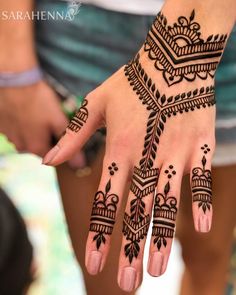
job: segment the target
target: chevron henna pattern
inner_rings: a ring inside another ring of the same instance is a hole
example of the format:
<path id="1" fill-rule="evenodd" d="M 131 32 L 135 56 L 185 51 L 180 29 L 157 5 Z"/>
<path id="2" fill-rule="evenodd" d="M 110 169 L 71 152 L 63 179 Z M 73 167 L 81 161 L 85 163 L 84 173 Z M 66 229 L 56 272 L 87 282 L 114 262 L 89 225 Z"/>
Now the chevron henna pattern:
<path id="1" fill-rule="evenodd" d="M 215 104 L 214 86 L 205 87 L 184 93 L 180 93 L 174 96 L 166 97 L 166 95 L 160 93 L 156 86 L 146 74 L 139 61 L 139 55 L 137 55 L 135 59 L 125 67 L 125 74 L 134 90 L 138 96 L 143 105 L 147 105 L 147 110 L 150 112 L 148 120 L 144 146 L 141 159 L 139 163 L 141 169 L 145 171 L 152 168 L 155 159 L 160 137 L 164 130 L 166 120 L 172 116 L 176 116 L 178 112 L 181 114 L 184 112 L 194 111 L 194 109 L 204 108 Z"/>
<path id="2" fill-rule="evenodd" d="M 130 85 L 138 97 L 141 102 L 146 108 L 149 113 L 143 151 L 138 167 L 135 167 L 131 186 L 131 191 L 134 195 L 134 199 L 130 201 L 130 212 L 125 214 L 123 225 L 123 233 L 126 238 L 127 242 L 124 249 L 127 258 L 131 264 L 133 259 L 138 257 L 140 249 L 140 242 L 144 239 L 147 234 L 150 221 L 150 216 L 145 211 L 145 198 L 153 194 L 158 179 L 159 173 L 158 169 L 153 168 L 160 137 L 164 130 L 165 124 L 168 118 L 180 114 L 209 106 L 215 105 L 214 86 L 205 87 L 184 93 L 180 93 L 176 95 L 167 97 L 165 94 L 162 94 L 146 73 L 139 60 L 139 53 L 129 64 L 125 66 L 124 70 Z M 156 241 L 158 248 L 165 244 L 164 236 L 172 236 L 173 230 L 164 230 L 162 226 L 162 232 L 156 229 L 152 229 L 155 234 L 163 235 L 163 238 Z M 165 218 L 175 217 L 173 212 Z"/>
<path id="3" fill-rule="evenodd" d="M 83 126 L 86 122 L 89 114 L 87 109 L 88 101 L 89 100 L 85 99 L 84 100 L 81 106 L 74 117 L 72 119 L 69 124 L 67 128 L 73 131 L 74 132 L 78 132 Z"/>
<path id="4" fill-rule="evenodd" d="M 125 247 L 125 254 L 129 259 L 130 264 L 135 256 L 137 259 L 140 248 L 139 245 L 140 240 L 144 239 L 147 234 L 151 218 L 149 214 L 145 214 L 145 203 L 143 200 L 144 197 L 149 195 L 154 192 L 159 174 L 159 169 L 152 169 L 145 171 L 135 166 L 131 186 L 131 190 L 136 198 L 131 201 L 130 206 L 130 215 L 125 213 L 123 224 L 123 233 L 127 240 L 130 241 Z"/>
<path id="5" fill-rule="evenodd" d="M 164 193 L 156 193 L 154 200 L 154 205 L 153 222 L 152 235 L 154 238 L 153 242 L 157 247 L 160 252 L 161 247 L 167 247 L 167 238 L 173 238 L 175 231 L 175 223 L 177 212 L 177 199 L 169 194 L 170 190 L 170 179 L 168 180 L 164 188 Z M 174 169 L 173 165 L 169 165 L 169 170 L 164 171 L 167 175 L 168 179 L 173 178 L 171 177 L 177 173 Z"/>
<path id="6" fill-rule="evenodd" d="M 201 79 L 207 79 L 209 76 L 213 78 L 218 64 L 224 48 L 226 44 L 227 35 L 211 35 L 205 41 L 201 37 L 200 25 L 194 21 L 195 15 L 195 11 L 193 10 L 189 19 L 183 16 L 179 17 L 177 22 L 170 26 L 165 16 L 161 13 L 158 14 L 148 34 L 145 42 L 144 49 L 148 54 L 149 58 L 154 61 L 156 69 L 162 71 L 165 80 L 169 86 L 181 82 L 184 78 L 188 81 L 193 81 L 197 76 Z"/>
<path id="7" fill-rule="evenodd" d="M 202 167 L 195 167 L 192 171 L 192 188 L 193 202 L 194 202 L 198 203 L 198 207 L 202 209 L 205 215 L 208 209 L 210 212 L 212 205 L 212 177 L 210 169 L 206 169 L 206 165 L 207 161 L 206 156 L 210 151 L 210 149 L 206 143 L 205 145 L 200 148 L 202 149 L 204 154 L 201 161 Z"/>
<path id="8" fill-rule="evenodd" d="M 98 191 L 95 195 L 91 216 L 90 231 L 96 232 L 95 236 L 93 237 L 93 241 L 96 242 L 96 247 L 98 251 L 102 243 L 105 244 L 106 242 L 106 235 L 111 235 L 114 227 L 117 208 L 117 205 L 119 201 L 119 197 L 115 194 L 110 192 L 112 188 L 111 185 L 111 179 L 109 179 L 105 187 L 105 191 Z M 110 176 L 113 176 L 118 170 L 117 164 L 113 162 L 108 168 Z"/>

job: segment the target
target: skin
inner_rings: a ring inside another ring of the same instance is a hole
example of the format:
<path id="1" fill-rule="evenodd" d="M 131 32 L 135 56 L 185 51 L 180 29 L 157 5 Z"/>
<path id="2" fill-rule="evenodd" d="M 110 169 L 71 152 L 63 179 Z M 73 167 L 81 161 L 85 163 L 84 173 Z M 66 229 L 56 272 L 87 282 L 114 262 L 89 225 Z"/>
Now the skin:
<path id="1" fill-rule="evenodd" d="M 108 133 L 107 138 L 106 151 L 103 163 L 102 177 L 98 189 L 103 189 L 107 181 L 107 166 L 115 160 L 119 165 L 120 174 L 113 187 L 122 202 L 126 193 L 126 188 L 130 181 L 134 165 L 138 163 L 142 149 L 147 117 L 146 111 L 138 101 L 127 80 L 124 76 L 123 69 L 121 69 L 95 90 L 88 95 L 90 117 L 82 130 L 77 135 L 67 130 L 66 134 L 57 145 L 57 155 L 53 158 L 45 159 L 45 163 L 52 165 L 57 165 L 69 159 L 82 147 L 94 130 L 106 124 Z M 39 88 L 32 87 L 30 93 L 25 98 L 25 88 L 14 89 L 12 94 L 10 89 L 4 89 L 0 95 L 5 96 L 4 105 L 0 111 L 3 115 L 1 131 L 5 133 L 17 146 L 19 150 L 27 150 L 41 155 L 48 146 L 50 137 L 53 132 L 57 134 L 62 133 L 54 128 L 65 125 L 65 119 L 59 109 L 59 104 L 53 94 L 45 94 L 48 85 L 42 84 L 43 97 L 39 95 L 37 108 L 29 101 Z M 209 169 L 214 147 L 214 128 L 215 108 L 213 107 L 172 118 L 166 123 L 165 132 L 162 136 L 155 167 L 163 169 L 171 162 L 179 173 L 172 185 L 173 193 L 179 201 L 181 180 L 183 174 L 190 172 L 194 166 L 198 166 L 201 156 L 199 147 L 206 142 L 211 148 L 207 165 Z M 223 1 L 208 1 L 203 8 L 200 1 L 182 1 L 176 6 L 173 0 L 168 0 L 164 9 L 165 14 L 172 23 L 178 15 L 187 15 L 194 7 L 198 13 L 198 20 L 204 26 L 203 35 L 227 33 L 231 30 L 235 17 L 235 4 L 233 0 Z M 1 53 L 1 71 L 20 71 L 28 69 L 37 64 L 37 60 L 34 53 L 32 30 L 32 25 L 29 21 L 24 23 L 24 34 L 21 33 L 22 27 L 12 22 L 0 23 L 4 38 L 0 40 L 6 45 Z M 155 72 L 150 63 L 141 51 L 141 60 L 153 81 L 158 82 L 160 90 L 168 95 L 172 94 L 163 81 L 161 75 Z M 25 116 L 24 107 L 27 103 L 28 108 L 27 117 L 27 126 L 36 126 L 34 130 L 40 130 L 46 134 L 39 133 L 34 142 L 37 148 L 29 146 L 29 137 L 25 123 Z M 212 81 L 196 81 L 190 85 L 184 82 L 179 86 L 175 86 L 173 92 L 176 93 L 212 84 Z M 137 271 L 137 278 L 135 284 L 136 289 L 141 282 L 142 276 L 142 257 L 145 241 L 141 243 L 141 253 L 139 257 L 131 266 Z M 1 5 L 1 9 L 30 10 L 32 6 L 32 2 L 28 0 L 23 1 L 23 5 L 17 8 L 12 0 L 7 3 Z M 120 283 L 122 269 L 129 265 L 123 251 L 125 242 L 123 238 L 120 256 L 118 279 Z M 90 232 L 87 243 L 86 262 L 91 252 L 94 250 L 93 236 Z M 101 250 L 103 255 L 102 268 L 104 267 L 110 246 L 110 236 L 106 245 Z M 13 59 L 10 54 L 17 40 L 19 44 L 23 44 Z M 162 272 L 165 271 L 170 251 L 170 246 L 164 252 L 165 262 Z M 45 110 L 46 95 L 51 98 L 52 104 L 49 111 Z M 147 211 L 151 214 L 152 204 L 152 198 L 147 203 Z M 160 177 L 158 189 L 163 187 L 165 181 Z M 19 122 L 19 126 L 15 124 L 8 129 L 11 121 Z M 197 211 L 193 208 L 195 219 L 197 218 Z M 38 109 L 43 109 L 42 114 L 38 115 Z M 12 114 L 12 109 L 21 110 Z M 219 18 L 223 18 L 225 22 L 218 22 Z M 129 210 L 129 198 L 126 210 Z M 6 38 L 13 35 L 8 42 Z M 21 57 L 29 53 L 25 59 Z M 172 153 L 174 145 L 176 153 Z M 44 146 L 39 148 L 41 141 Z M 30 124 L 36 120 L 36 125 Z M 205 125 L 210 126 L 206 131 Z M 227 10 L 227 19 L 224 18 Z M 155 249 L 150 248 L 150 253 Z M 13 30 L 14 34 L 8 34 Z M 22 96 L 22 100 L 16 99 Z M 182 132 L 184 128 L 184 137 Z"/>
<path id="2" fill-rule="evenodd" d="M 81 149 L 83 145 L 97 128 L 106 125 L 107 129 L 106 147 L 101 178 L 98 190 L 102 190 L 106 185 L 109 175 L 107 168 L 112 162 L 116 162 L 121 172 L 113 181 L 113 192 L 119 196 L 121 202 L 126 195 L 125 188 L 130 181 L 134 167 L 138 164 L 142 150 L 147 118 L 146 111 L 131 88 L 122 68 L 86 97 L 88 104 L 87 108 L 90 115 L 86 123 L 77 134 L 68 128 L 65 135 L 51 151 L 44 157 L 44 163 L 53 166 L 60 164 L 69 159 L 77 150 Z M 182 176 L 191 172 L 194 167 L 198 167 L 202 156 L 200 147 L 207 143 L 210 148 L 206 165 L 206 169 L 210 169 L 215 143 L 214 133 L 215 107 L 211 107 L 170 118 L 165 125 L 165 130 L 161 136 L 154 167 L 160 169 L 160 175 L 156 190 L 161 192 L 166 182 L 164 172 L 171 162 L 177 172 L 176 176 L 171 185 L 171 194 L 175 196 L 179 204 Z M 235 19 L 235 12 L 227 16 L 224 25 L 218 23 L 218 19 L 223 17 L 223 12 L 226 8 L 225 3 L 218 3 L 212 11 L 211 0 L 203 7 L 198 0 L 194 5 L 195 9 L 198 13 L 197 21 L 201 24 L 203 37 L 218 33 L 224 34 L 230 31 Z M 170 89 L 166 85 L 160 73 L 153 68 L 152 63 L 141 48 L 140 55 L 141 64 L 151 79 L 157 82 L 161 93 L 168 95 L 175 95 L 180 92 L 211 85 L 212 79 L 201 80 L 197 79 L 191 83 L 184 81 Z M 142 281 L 143 265 L 143 252 L 145 244 L 145 238 L 140 243 L 140 255 L 130 263 L 123 250 L 126 244 L 126 238 L 123 236 L 118 269 L 118 282 L 121 288 L 125 289 L 122 283 L 122 272 L 131 267 L 135 276 L 133 289 L 137 288 Z M 97 252 L 102 258 L 99 272 L 103 269 L 107 258 L 110 246 L 110 236 L 106 236 L 107 242 L 97 251 L 96 246 L 93 240 L 94 232 L 90 232 L 87 241 L 85 263 L 89 272 L 95 274 L 90 268 L 90 261 L 93 253 Z M 187 15 L 193 10 L 193 3 L 186 1 L 180 1 L 173 11 L 174 2 L 170 0 L 166 2 L 162 11 L 172 23 L 180 15 Z M 172 239 L 168 239 L 168 245 L 160 250 L 163 256 L 163 261 L 160 274 L 165 272 L 170 254 Z M 195 229 L 201 231 L 197 225 L 201 216 L 197 204 L 193 203 L 193 212 Z M 145 214 L 151 214 L 153 203 L 152 196 L 145 201 L 146 209 Z M 129 193 L 125 212 L 129 212 L 132 193 Z M 150 248 L 150 258 L 156 250 L 152 237 Z M 210 225 L 212 216 L 212 210 L 208 210 L 207 217 Z M 235 3 L 232 1 L 227 3 L 227 12 L 228 6 L 235 7 Z M 213 12 L 207 17 L 209 11 Z M 175 153 L 172 152 L 175 146 Z"/>
<path id="3" fill-rule="evenodd" d="M 211 231 L 205 235 L 197 233 L 193 230 L 193 225 L 190 212 L 191 200 L 190 196 L 191 192 L 187 177 L 183 180 L 182 191 L 183 202 L 179 213 L 177 232 L 177 236 L 181 243 L 182 247 L 182 255 L 186 267 L 182 278 L 181 295 L 221 295 L 225 293 L 226 284 L 229 267 L 229 260 L 231 255 L 232 249 L 233 233 L 236 222 L 234 209 L 236 205 L 235 195 L 236 191 L 235 177 L 236 173 L 236 165 L 230 165 L 232 166 L 216 167 L 212 169 L 214 186 L 213 185 L 214 207 L 213 223 Z M 224 204 L 222 207 L 222 198 L 224 198 Z"/>
<path id="4" fill-rule="evenodd" d="M 179 213 L 178 214 L 177 235 L 182 247 L 182 255 L 185 265 L 185 270 L 183 275 L 180 294 L 183 295 L 209 295 L 213 294 L 220 295 L 224 294 L 226 283 L 226 277 L 228 269 L 233 236 L 233 232 L 236 222 L 234 210 L 231 209 L 236 207 L 235 200 L 236 185 L 233 185 L 236 172 L 236 165 L 232 166 L 213 167 L 213 183 L 214 206 L 213 225 L 211 231 L 207 234 L 201 234 L 194 231 L 194 225 L 192 221 L 191 208 L 191 193 L 188 175 L 183 178 L 181 193 L 182 199 Z M 83 269 L 85 268 L 84 259 L 85 245 L 90 212 L 94 194 L 96 191 L 101 171 L 104 151 L 102 150 L 97 157 L 91 168 L 92 172 L 89 176 L 83 177 L 78 177 L 75 172 L 66 164 L 60 165 L 57 169 L 57 174 L 70 235 L 77 260 Z M 108 257 L 107 264 L 102 273 L 96 276 L 91 276 L 85 270 L 84 277 L 88 294 L 94 294 L 95 290 L 97 295 L 104 294 L 102 289 L 96 287 L 106 284 L 107 292 L 111 290 L 114 294 L 121 295 L 122 293 L 117 284 L 115 278 L 117 271 L 113 266 L 117 264 L 121 241 L 120 233 L 122 221 L 122 213 L 118 216 L 113 236 L 112 246 Z M 222 207 L 222 194 L 228 199 Z M 84 185 L 88 183 L 93 184 L 90 186 Z M 122 205 L 122 210 L 124 210 L 124 201 Z M 224 240 L 224 247 L 222 247 L 222 240 Z M 198 245 L 197 252 L 195 245 Z M 106 283 L 111 281 L 111 285 Z M 231 182 L 231 186 L 227 185 Z"/>
<path id="5" fill-rule="evenodd" d="M 102 149 L 94 162 L 91 166 L 91 174 L 83 177 L 78 177 L 75 172 L 66 164 L 60 165 L 57 169 L 57 174 L 64 208 L 72 244 L 78 262 L 83 271 L 85 286 L 86 286 L 87 294 L 91 294 L 104 295 L 105 291 L 107 294 L 122 295 L 128 294 L 120 289 L 116 281 L 117 269 L 113 266 L 118 264 L 119 253 L 121 244 L 121 237 L 120 233 L 122 226 L 122 217 L 117 222 L 112 239 L 112 246 L 108 257 L 106 266 L 103 271 L 103 272 L 96 276 L 91 276 L 86 270 L 84 257 L 87 235 L 87 231 L 90 221 L 91 206 L 93 201 L 93 197 L 97 189 L 101 172 L 103 155 L 104 155 L 104 150 Z M 134 295 L 134 292 L 129 293 Z"/>
<path id="6" fill-rule="evenodd" d="M 10 141 L 14 143 L 18 151 L 23 152 L 27 151 L 38 155 L 42 157 L 51 146 L 51 137 L 59 138 L 67 125 L 67 120 L 61 110 L 59 100 L 57 96 L 51 88 L 43 80 L 33 85 L 25 87 L 11 88 L 0 88 L 0 114 L 0 132 L 4 133 Z M 35 53 L 34 43 L 33 24 L 31 20 L 19 21 L 10 20 L 6 21 L 0 18 L 0 43 L 2 44 L 0 58 L 0 72 L 19 72 L 31 69 L 38 65 L 37 57 Z M 33 10 L 33 1 L 27 0 L 18 2 L 12 0 L 8 1 L 3 1 L 0 5 L 1 11 L 20 11 L 24 12 Z"/>

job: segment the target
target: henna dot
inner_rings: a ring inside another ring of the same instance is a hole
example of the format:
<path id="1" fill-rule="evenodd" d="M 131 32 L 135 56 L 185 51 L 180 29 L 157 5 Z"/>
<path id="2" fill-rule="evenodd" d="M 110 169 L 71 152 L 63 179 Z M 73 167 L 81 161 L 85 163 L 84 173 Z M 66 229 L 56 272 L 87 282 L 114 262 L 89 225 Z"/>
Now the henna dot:
<path id="1" fill-rule="evenodd" d="M 171 75 L 169 78 L 170 81 L 173 81 L 174 79 L 173 75 L 172 77 Z"/>
<path id="2" fill-rule="evenodd" d="M 172 177 L 169 173 L 168 176 L 169 179 Z"/>
<path id="3" fill-rule="evenodd" d="M 208 145 L 206 144 L 204 144 L 204 147 L 208 147 Z"/>
<path id="4" fill-rule="evenodd" d="M 110 170 L 112 170 L 112 167 L 110 166 L 107 168 Z"/>
<path id="5" fill-rule="evenodd" d="M 207 154 L 207 151 L 204 151 L 204 154 Z"/>
<path id="6" fill-rule="evenodd" d="M 165 173 L 168 174 L 170 172 L 167 170 L 165 170 Z"/>
<path id="7" fill-rule="evenodd" d="M 112 165 L 113 167 L 116 166 L 116 163 L 113 162 Z"/>
<path id="8" fill-rule="evenodd" d="M 169 165 L 169 168 L 172 169 L 173 169 L 173 165 Z"/>
<path id="9" fill-rule="evenodd" d="M 171 116 L 171 114 L 166 115 L 170 118 Z"/>
<path id="10" fill-rule="evenodd" d="M 210 152 L 210 150 L 211 149 L 207 148 L 207 151 Z"/>
<path id="11" fill-rule="evenodd" d="M 110 175 L 114 175 L 114 171 L 111 170 L 110 173 Z"/>
<path id="12" fill-rule="evenodd" d="M 183 112 L 183 110 L 180 110 L 181 115 Z"/>
<path id="13" fill-rule="evenodd" d="M 118 167 L 115 167 L 114 170 L 117 171 L 118 171 Z"/>
<path id="14" fill-rule="evenodd" d="M 173 112 L 173 114 L 175 117 L 177 113 L 175 112 Z"/>
<path id="15" fill-rule="evenodd" d="M 176 171 L 175 170 L 171 173 L 174 175 L 176 175 Z"/>
<path id="16" fill-rule="evenodd" d="M 190 111 L 186 108 L 185 111 L 186 112 Z"/>

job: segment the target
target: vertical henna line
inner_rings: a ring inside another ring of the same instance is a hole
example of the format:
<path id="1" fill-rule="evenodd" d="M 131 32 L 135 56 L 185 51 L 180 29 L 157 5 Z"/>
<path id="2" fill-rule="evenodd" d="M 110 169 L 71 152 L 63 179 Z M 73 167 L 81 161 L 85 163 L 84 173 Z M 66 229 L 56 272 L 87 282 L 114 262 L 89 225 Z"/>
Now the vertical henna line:
<path id="1" fill-rule="evenodd" d="M 213 106 L 215 103 L 214 86 L 205 87 L 184 93 L 180 93 L 176 95 L 167 97 L 165 94 L 161 94 L 159 90 L 144 70 L 139 60 L 139 53 L 124 69 L 127 78 L 133 90 L 137 95 L 142 104 L 146 106 L 147 111 L 150 112 L 147 124 L 146 134 L 144 140 L 144 146 L 139 164 L 139 166 L 134 168 L 133 178 L 131 185 L 131 191 L 134 195 L 134 199 L 130 200 L 130 213 L 125 213 L 123 225 L 123 233 L 126 238 L 127 242 L 124 248 L 125 256 L 129 259 L 130 265 L 134 258 L 138 257 L 140 250 L 140 242 L 144 239 L 147 234 L 150 221 L 150 215 L 145 213 L 146 206 L 145 203 L 145 197 L 153 193 L 159 176 L 159 169 L 152 168 L 155 161 L 160 137 L 163 132 L 166 121 L 172 116 L 197 109 Z M 172 231 L 163 230 L 163 235 L 172 236 Z M 165 237 L 159 242 L 157 241 L 158 245 L 163 245 Z M 153 231 L 158 233 L 157 229 Z"/>
<path id="2" fill-rule="evenodd" d="M 167 245 L 167 238 L 173 239 L 175 231 L 175 224 L 177 213 L 177 201 L 176 197 L 170 195 L 170 180 L 176 173 L 172 164 L 164 171 L 167 176 L 168 180 L 164 188 L 163 193 L 158 193 L 155 195 L 154 202 L 153 220 L 152 235 L 154 238 L 153 242 L 156 246 L 159 251 L 163 246 L 166 247 Z"/>
<path id="3" fill-rule="evenodd" d="M 97 233 L 93 236 L 93 241 L 96 242 L 96 247 L 98 251 L 102 243 L 105 244 L 106 242 L 106 235 L 111 235 L 114 227 L 117 208 L 117 205 L 119 201 L 118 195 L 111 193 L 112 187 L 111 177 L 107 183 L 104 191 L 98 191 L 95 195 L 94 201 L 92 209 L 90 228 L 90 231 Z M 113 176 L 118 170 L 117 164 L 113 162 L 108 168 L 110 176 Z"/>
<path id="4" fill-rule="evenodd" d="M 206 143 L 205 145 L 200 148 L 203 152 L 203 156 L 201 162 L 202 166 L 200 167 L 196 167 L 192 169 L 192 188 L 193 202 L 195 202 L 198 204 L 198 208 L 202 210 L 205 215 L 207 211 L 207 210 L 211 211 L 212 203 L 212 177 L 210 169 L 206 169 L 206 165 L 207 161 L 206 156 L 210 151 L 210 149 Z"/>
<path id="5" fill-rule="evenodd" d="M 71 130 L 72 131 L 77 133 L 83 126 L 86 122 L 88 118 L 89 114 L 87 107 L 88 103 L 88 100 L 86 99 L 85 98 L 81 106 L 75 115 L 70 122 L 67 128 Z"/>

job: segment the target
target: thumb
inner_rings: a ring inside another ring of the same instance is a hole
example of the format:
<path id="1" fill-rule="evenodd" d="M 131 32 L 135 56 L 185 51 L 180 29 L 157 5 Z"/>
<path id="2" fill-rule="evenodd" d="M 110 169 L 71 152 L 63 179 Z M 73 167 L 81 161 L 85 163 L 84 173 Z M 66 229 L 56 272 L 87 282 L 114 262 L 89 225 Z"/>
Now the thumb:
<path id="1" fill-rule="evenodd" d="M 89 94 L 84 100 L 81 106 L 74 117 L 72 119 L 66 129 L 65 135 L 61 138 L 57 144 L 47 153 L 43 160 L 43 164 L 48 165 L 55 166 L 60 164 L 70 159 L 74 154 L 80 150 L 86 142 L 99 126 L 102 117 L 97 108 L 96 100 L 92 97 Z"/>

